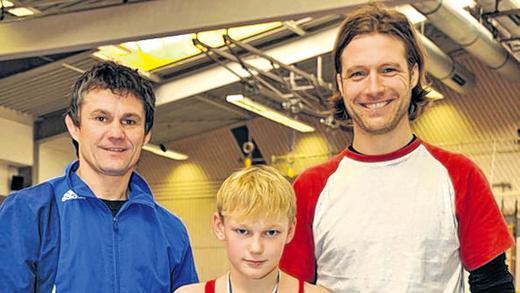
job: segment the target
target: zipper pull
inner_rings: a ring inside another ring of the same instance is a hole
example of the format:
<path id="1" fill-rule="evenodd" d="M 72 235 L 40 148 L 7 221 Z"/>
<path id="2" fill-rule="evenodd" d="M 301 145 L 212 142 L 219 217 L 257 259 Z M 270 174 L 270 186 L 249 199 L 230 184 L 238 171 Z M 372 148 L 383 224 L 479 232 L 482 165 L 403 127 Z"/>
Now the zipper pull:
<path id="1" fill-rule="evenodd" d="M 117 217 L 113 217 L 113 226 L 115 231 L 118 231 L 118 222 Z"/>

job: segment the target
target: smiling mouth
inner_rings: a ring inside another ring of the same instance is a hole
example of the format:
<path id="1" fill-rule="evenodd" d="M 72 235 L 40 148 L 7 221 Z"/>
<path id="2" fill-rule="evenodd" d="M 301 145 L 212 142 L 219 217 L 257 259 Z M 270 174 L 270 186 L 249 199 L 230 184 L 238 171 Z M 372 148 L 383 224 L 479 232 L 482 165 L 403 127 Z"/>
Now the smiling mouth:
<path id="1" fill-rule="evenodd" d="M 379 109 L 384 107 L 393 101 L 394 100 L 387 100 L 389 101 L 384 101 L 376 103 L 361 103 L 359 104 L 365 108 L 373 110 L 375 109 Z"/>
<path id="2" fill-rule="evenodd" d="M 117 148 L 113 147 L 111 148 L 103 147 L 101 148 L 107 151 L 114 152 L 123 152 L 127 150 L 126 148 Z"/>

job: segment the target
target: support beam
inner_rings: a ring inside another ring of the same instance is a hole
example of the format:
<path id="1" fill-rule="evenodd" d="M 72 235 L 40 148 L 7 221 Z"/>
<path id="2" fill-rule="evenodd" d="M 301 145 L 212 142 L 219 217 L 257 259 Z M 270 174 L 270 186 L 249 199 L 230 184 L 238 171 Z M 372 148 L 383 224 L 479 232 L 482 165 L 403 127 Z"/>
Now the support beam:
<path id="1" fill-rule="evenodd" d="M 268 0 L 259 1 L 249 0 L 200 0 L 196 1 L 174 0 L 154 0 L 70 13 L 38 17 L 21 21 L 0 23 L 0 40 L 4 40 L 0 48 L 0 60 L 13 59 L 88 49 L 102 45 L 113 44 L 127 41 L 183 34 L 206 30 L 268 21 L 296 19 L 301 17 L 343 13 L 353 6 L 368 2 L 368 0 L 298 0 L 290 1 Z M 393 5 L 411 2 L 399 0 L 381 0 Z"/>
<path id="2" fill-rule="evenodd" d="M 33 137 L 34 141 L 38 141 L 46 138 L 61 134 L 67 132 L 67 129 L 64 120 L 65 113 L 65 109 L 63 109 L 40 117 L 36 120 L 34 124 Z"/>

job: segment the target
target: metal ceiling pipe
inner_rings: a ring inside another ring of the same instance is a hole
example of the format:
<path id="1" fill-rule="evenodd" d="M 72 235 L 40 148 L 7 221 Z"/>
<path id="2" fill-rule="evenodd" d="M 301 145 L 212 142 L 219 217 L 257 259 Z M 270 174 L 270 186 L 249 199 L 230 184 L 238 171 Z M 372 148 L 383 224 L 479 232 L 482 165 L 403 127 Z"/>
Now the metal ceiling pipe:
<path id="1" fill-rule="evenodd" d="M 477 4 L 481 7 L 483 14 L 487 14 L 488 19 L 491 23 L 500 33 L 503 41 L 510 39 L 511 45 L 520 44 L 520 39 L 514 41 L 515 37 L 520 36 L 520 26 L 517 19 L 520 14 L 520 1 L 516 0 L 476 0 Z M 516 50 L 512 52 L 510 47 L 508 45 L 504 45 L 505 48 L 519 60 L 520 60 L 520 53 Z"/>
<path id="2" fill-rule="evenodd" d="M 460 45 L 471 54 L 496 71 L 509 80 L 516 81 L 520 80 L 520 64 L 498 43 L 493 38 L 490 32 L 466 11 L 460 8 L 452 6 L 449 2 L 440 0 L 428 0 L 426 1 L 417 1 L 412 4 L 415 8 L 423 14 L 440 30 Z"/>
<path id="3" fill-rule="evenodd" d="M 418 36 L 427 54 L 427 69 L 430 74 L 457 92 L 463 94 L 467 92 L 473 88 L 475 83 L 475 75 L 469 71 L 464 67 L 454 62 L 453 59 L 446 54 L 436 45 L 426 37 L 419 33 Z"/>
<path id="4" fill-rule="evenodd" d="M 497 0 L 475 0 L 475 1 L 482 9 L 484 13 L 494 12 L 497 7 L 498 12 L 514 10 L 515 9 L 519 9 L 520 7 L 520 2 L 517 0 L 499 0 L 497 3 Z M 502 16 L 498 17 L 501 18 Z"/>

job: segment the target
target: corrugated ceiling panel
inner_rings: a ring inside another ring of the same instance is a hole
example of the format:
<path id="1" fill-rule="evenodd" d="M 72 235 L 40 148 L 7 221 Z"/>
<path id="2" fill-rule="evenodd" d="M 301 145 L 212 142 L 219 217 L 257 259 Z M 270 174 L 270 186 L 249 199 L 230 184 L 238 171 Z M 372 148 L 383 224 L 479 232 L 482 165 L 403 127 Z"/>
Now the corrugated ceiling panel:
<path id="1" fill-rule="evenodd" d="M 173 103 L 162 105 L 157 108 L 154 134 L 153 137 L 153 142 L 164 142 L 181 140 L 186 137 L 195 135 L 224 127 L 224 126 L 236 123 L 242 120 L 246 120 L 248 116 L 240 111 L 233 110 L 231 104 L 223 104 L 202 98 L 196 97 L 190 97 Z"/>
<path id="2" fill-rule="evenodd" d="M 186 181 L 209 181 L 220 180 L 227 177 L 230 173 L 242 166 L 241 160 L 241 153 L 229 129 L 227 127 L 169 144 L 168 147 L 174 150 L 187 154 L 190 158 L 186 161 L 176 161 L 170 160 L 146 153 L 141 160 L 139 164 L 139 169 L 151 184 L 161 184 L 172 183 L 179 184 Z M 187 167 L 185 177 L 181 174 L 175 175 L 178 170 L 182 170 Z M 190 176 L 195 168 L 199 168 L 200 173 Z"/>
<path id="3" fill-rule="evenodd" d="M 64 108 L 67 104 L 68 97 L 71 88 L 74 82 L 80 75 L 80 71 L 90 68 L 96 61 L 88 54 L 83 53 L 65 59 L 59 62 L 49 64 L 0 80 L 0 104 L 6 107 L 33 115 L 38 116 Z M 77 68 L 78 70 L 71 69 L 70 66 Z"/>
<path id="4" fill-rule="evenodd" d="M 301 133 L 288 128 L 279 124 L 263 118 L 257 118 L 249 122 L 251 132 L 261 151 L 268 163 L 273 163 L 279 170 L 285 174 L 290 166 L 297 173 L 308 167 L 323 161 L 342 150 L 350 140 L 348 134 L 340 131 L 331 131 L 316 123 L 311 123 L 317 130 L 312 133 Z M 292 153 L 288 152 L 292 149 Z"/>
<path id="5" fill-rule="evenodd" d="M 437 85 L 447 98 L 434 107 L 452 107 L 451 116 L 457 116 L 462 119 L 471 140 L 477 140 L 511 138 L 515 135 L 517 127 L 520 127 L 520 83 L 509 82 L 490 70 L 483 64 L 467 55 L 461 55 L 458 61 L 474 72 L 477 77 L 476 87 L 471 92 L 466 95 L 460 95 L 455 93 L 442 85 Z M 451 137 L 442 137 L 449 140 L 439 142 L 466 141 L 463 138 Z M 445 117 L 447 111 L 439 110 L 437 114 L 449 122 L 450 120 Z M 437 131 L 433 129 L 430 131 L 425 132 L 423 136 L 427 136 Z M 459 125 L 447 125 L 443 122 L 442 127 L 456 127 Z M 426 112 L 428 119 L 437 118 Z"/>

